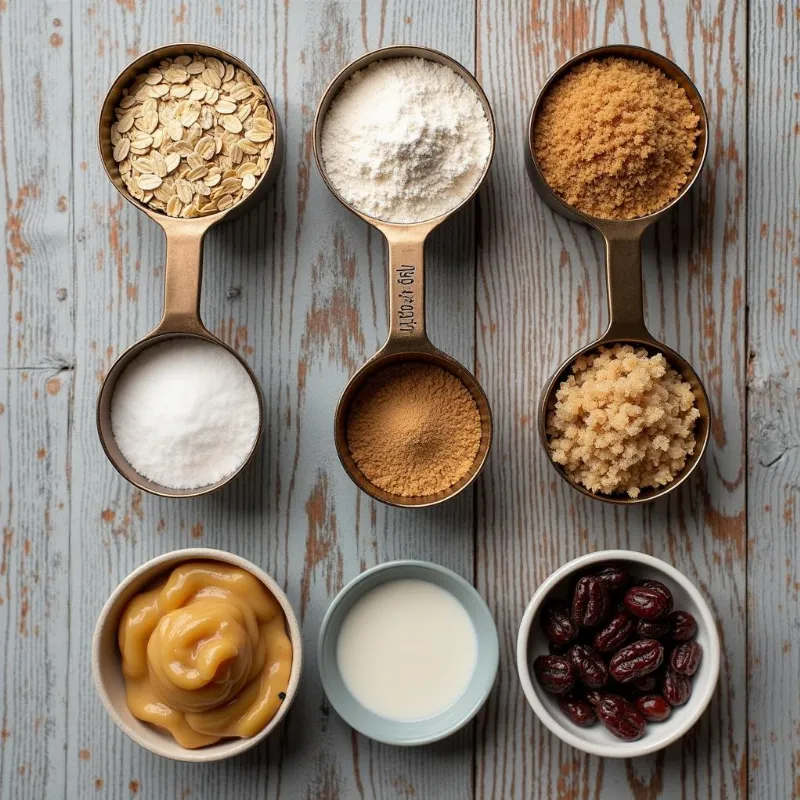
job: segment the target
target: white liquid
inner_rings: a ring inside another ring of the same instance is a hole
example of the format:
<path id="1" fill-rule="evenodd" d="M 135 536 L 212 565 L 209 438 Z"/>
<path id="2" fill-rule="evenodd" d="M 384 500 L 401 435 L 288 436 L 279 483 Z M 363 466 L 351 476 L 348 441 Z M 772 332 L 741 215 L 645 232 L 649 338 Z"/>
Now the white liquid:
<path id="1" fill-rule="evenodd" d="M 362 705 L 380 716 L 399 721 L 407 721 L 423 719 L 444 711 L 460 697 L 469 683 L 477 661 L 477 635 L 468 613 L 454 596 L 440 587 L 426 581 L 413 579 L 397 579 L 372 589 L 357 601 L 344 619 L 337 642 L 337 660 L 340 673 L 347 688 Z"/>

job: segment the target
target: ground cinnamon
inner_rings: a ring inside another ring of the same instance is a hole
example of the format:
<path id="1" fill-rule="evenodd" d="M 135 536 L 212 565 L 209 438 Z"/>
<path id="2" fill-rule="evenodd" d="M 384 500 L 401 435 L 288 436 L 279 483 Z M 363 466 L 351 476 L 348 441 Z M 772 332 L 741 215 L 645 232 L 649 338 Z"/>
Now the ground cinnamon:
<path id="1" fill-rule="evenodd" d="M 686 182 L 693 165 L 699 121 L 683 88 L 657 68 L 642 61 L 616 57 L 581 62 L 555 83 L 543 102 L 534 126 L 534 151 L 545 182 L 568 204 L 588 214 L 607 219 L 631 219 L 656 212 L 676 197 Z"/>
<path id="2" fill-rule="evenodd" d="M 431 495 L 450 487 L 466 475 L 473 464 L 481 442 L 481 422 L 479 410 L 470 392 L 455 375 L 437 366 L 420 362 L 406 362 L 382 370 L 366 382 L 352 402 L 347 421 L 346 432 L 349 449 L 358 467 L 370 481 L 383 490 L 404 497 Z"/>

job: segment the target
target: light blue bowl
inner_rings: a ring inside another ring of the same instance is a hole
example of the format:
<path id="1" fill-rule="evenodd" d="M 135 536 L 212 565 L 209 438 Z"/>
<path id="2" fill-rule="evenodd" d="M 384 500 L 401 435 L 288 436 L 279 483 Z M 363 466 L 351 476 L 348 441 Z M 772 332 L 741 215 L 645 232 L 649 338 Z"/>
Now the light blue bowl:
<path id="1" fill-rule="evenodd" d="M 499 661 L 499 642 L 495 623 L 485 602 L 473 586 L 454 572 L 430 562 L 404 560 L 381 564 L 362 573 L 345 586 L 334 599 L 323 620 L 318 641 L 318 665 L 324 690 L 332 706 L 350 726 L 374 740 L 392 745 L 421 745 L 447 737 L 461 728 L 478 712 L 488 697 L 496 677 Z M 468 612 L 476 632 L 478 653 L 475 671 L 464 693 L 449 707 L 439 714 L 417 721 L 396 721 L 378 715 L 364 707 L 348 690 L 339 671 L 336 654 L 338 637 L 343 621 L 352 607 L 365 593 L 382 584 L 395 579 L 418 579 L 432 583 L 451 593 Z"/>

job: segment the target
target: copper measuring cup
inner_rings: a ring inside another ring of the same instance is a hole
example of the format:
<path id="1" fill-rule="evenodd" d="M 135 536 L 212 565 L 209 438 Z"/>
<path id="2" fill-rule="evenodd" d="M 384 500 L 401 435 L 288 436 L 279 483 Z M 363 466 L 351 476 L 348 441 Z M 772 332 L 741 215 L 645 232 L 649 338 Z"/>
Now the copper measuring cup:
<path id="1" fill-rule="evenodd" d="M 263 396 L 256 376 L 240 355 L 206 329 L 201 320 L 199 311 L 204 237 L 210 228 L 224 219 L 232 219 L 251 208 L 262 199 L 279 172 L 282 155 L 282 141 L 278 117 L 269 93 L 250 67 L 234 56 L 218 48 L 203 44 L 186 42 L 159 47 L 142 55 L 129 64 L 114 81 L 102 104 L 98 134 L 99 150 L 106 174 L 123 197 L 161 227 L 166 237 L 165 287 L 163 316 L 155 328 L 119 356 L 105 377 L 98 397 L 96 419 L 99 437 L 106 455 L 120 474 L 139 489 L 164 497 L 194 497 L 212 492 L 227 484 L 246 467 L 253 457 L 263 430 Z M 114 112 L 125 89 L 138 74 L 165 58 L 195 53 L 229 62 L 247 72 L 265 95 L 265 103 L 273 119 L 275 147 L 272 159 L 250 194 L 228 209 L 202 217 L 188 218 L 170 217 L 138 201 L 130 194 L 122 181 L 112 154 L 110 130 L 115 118 Z M 201 339 L 223 348 L 233 355 L 250 376 L 259 400 L 259 429 L 253 448 L 239 469 L 213 484 L 193 489 L 172 489 L 154 482 L 137 473 L 124 457 L 114 439 L 111 423 L 111 401 L 117 381 L 130 362 L 149 347 L 176 337 Z"/>
<path id="2" fill-rule="evenodd" d="M 424 243 L 430 232 L 462 207 L 476 194 L 486 176 L 494 154 L 495 138 L 494 118 L 487 98 L 477 81 L 462 65 L 440 52 L 424 47 L 400 45 L 371 51 L 350 63 L 335 76 L 324 92 L 315 115 L 313 131 L 314 156 L 320 173 L 329 190 L 345 207 L 382 233 L 387 242 L 389 253 L 389 334 L 384 346 L 352 376 L 337 404 L 334 425 L 335 446 L 344 469 L 358 487 L 372 497 L 390 505 L 405 507 L 422 507 L 435 505 L 453 497 L 473 482 L 484 465 L 492 440 L 492 414 L 486 395 L 475 377 L 460 363 L 433 345 L 426 334 L 424 282 Z M 491 141 L 490 153 L 482 174 L 472 191 L 456 206 L 440 216 L 417 223 L 391 223 L 368 215 L 355 208 L 341 196 L 329 179 L 323 158 L 321 142 L 324 119 L 332 101 L 349 78 L 374 62 L 397 57 L 426 59 L 443 65 L 454 71 L 476 92 L 489 122 Z M 433 364 L 455 375 L 470 392 L 479 410 L 482 432 L 480 446 L 469 472 L 451 487 L 431 495 L 406 497 L 390 493 L 373 484 L 358 467 L 351 455 L 346 437 L 346 425 L 350 403 L 367 380 L 381 370 L 393 364 L 415 361 Z"/>
<path id="3" fill-rule="evenodd" d="M 589 225 L 600 233 L 605 242 L 609 320 L 608 326 L 602 336 L 569 356 L 555 371 L 544 388 L 539 405 L 538 422 L 540 440 L 551 463 L 563 479 L 586 496 L 614 504 L 635 504 L 651 501 L 667 494 L 683 483 L 696 468 L 706 448 L 710 432 L 711 414 L 707 393 L 699 377 L 686 359 L 653 337 L 645 325 L 641 265 L 641 240 L 645 230 L 663 216 L 685 196 L 694 184 L 706 158 L 708 143 L 708 119 L 703 101 L 694 83 L 675 63 L 650 49 L 629 45 L 611 45 L 592 49 L 576 55 L 551 74 L 538 94 L 529 118 L 525 151 L 526 165 L 535 190 L 552 209 L 571 220 Z M 586 214 L 564 203 L 547 184 L 536 160 L 534 144 L 534 123 L 543 101 L 553 84 L 581 61 L 610 56 L 624 57 L 646 62 L 658 68 L 682 87 L 700 121 L 694 163 L 685 185 L 677 197 L 661 209 L 647 216 L 629 220 L 609 220 Z M 695 426 L 695 447 L 680 473 L 668 484 L 661 487 L 643 489 L 638 496 L 595 494 L 571 479 L 564 469 L 552 460 L 546 430 L 546 417 L 555 402 L 555 394 L 576 359 L 595 350 L 602 345 L 612 345 L 617 343 L 639 345 L 653 353 L 662 352 L 667 361 L 692 388 L 700 415 Z"/>

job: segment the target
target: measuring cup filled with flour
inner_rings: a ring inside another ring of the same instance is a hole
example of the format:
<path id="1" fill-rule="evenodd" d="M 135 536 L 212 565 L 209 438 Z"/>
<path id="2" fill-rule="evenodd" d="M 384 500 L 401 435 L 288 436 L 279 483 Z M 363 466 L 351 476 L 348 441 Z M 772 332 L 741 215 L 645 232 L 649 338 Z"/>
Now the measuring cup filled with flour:
<path id="1" fill-rule="evenodd" d="M 425 331 L 424 242 L 431 231 L 474 197 L 487 173 L 494 153 L 494 120 L 487 98 L 473 76 L 462 66 L 441 52 L 413 46 L 392 46 L 368 53 L 345 67 L 331 82 L 320 101 L 314 124 L 314 152 L 318 168 L 329 189 L 349 209 L 385 235 L 389 252 L 389 334 L 385 345 L 349 380 L 335 413 L 335 443 L 343 467 L 358 486 L 374 498 L 396 506 L 429 506 L 453 497 L 473 481 L 484 464 L 491 443 L 492 419 L 487 397 L 475 378 L 463 365 L 431 344 Z"/>

